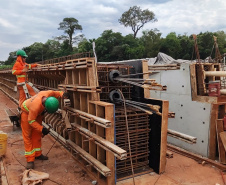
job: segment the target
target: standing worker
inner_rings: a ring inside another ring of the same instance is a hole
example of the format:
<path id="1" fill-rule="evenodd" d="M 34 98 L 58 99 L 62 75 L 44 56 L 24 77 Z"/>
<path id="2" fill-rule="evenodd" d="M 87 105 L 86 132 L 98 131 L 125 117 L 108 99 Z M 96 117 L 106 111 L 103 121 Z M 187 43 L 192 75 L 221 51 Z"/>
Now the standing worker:
<path id="1" fill-rule="evenodd" d="M 69 97 L 68 93 L 64 93 L 63 91 L 55 91 L 49 90 L 47 91 L 40 91 L 39 93 L 32 97 L 24 101 L 21 106 L 22 113 L 21 116 L 21 126 L 25 149 L 25 156 L 27 161 L 27 165 L 26 168 L 29 169 L 33 169 L 34 167 L 34 161 L 35 159 L 44 160 L 48 160 L 48 157 L 43 155 L 42 153 L 41 146 L 41 139 L 42 135 L 46 135 L 50 132 L 49 131 L 48 129 L 42 126 L 42 121 L 45 110 L 49 113 L 53 113 L 57 111 L 59 106 L 59 103 L 57 98 L 61 97 L 65 99 L 65 98 L 69 98 Z"/>
<path id="2" fill-rule="evenodd" d="M 33 88 L 33 84 L 29 82 L 27 82 L 27 76 L 26 72 L 30 69 L 36 67 L 41 64 L 28 64 L 25 62 L 27 57 L 26 52 L 23 50 L 18 50 L 16 53 L 17 57 L 16 61 L 13 67 L 12 72 L 13 75 L 16 75 L 17 79 L 17 88 L 19 91 L 19 108 L 23 102 L 23 101 L 33 96 L 37 93 Z"/>

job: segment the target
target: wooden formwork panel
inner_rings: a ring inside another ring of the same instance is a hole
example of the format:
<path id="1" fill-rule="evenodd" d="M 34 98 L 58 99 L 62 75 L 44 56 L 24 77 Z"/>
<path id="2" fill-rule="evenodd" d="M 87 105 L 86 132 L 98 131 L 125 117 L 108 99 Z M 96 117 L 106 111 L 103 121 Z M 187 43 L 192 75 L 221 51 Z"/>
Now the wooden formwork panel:
<path id="1" fill-rule="evenodd" d="M 56 90 L 60 89 L 69 91 L 71 99 L 71 108 L 63 107 L 62 101 L 60 104 L 62 109 L 68 110 L 63 115 L 68 117 L 68 121 L 73 127 L 69 130 L 65 122 L 61 123 L 63 118 L 61 114 L 57 113 L 50 115 L 45 115 L 45 122 L 50 124 L 55 132 L 55 136 L 64 138 L 64 142 L 78 161 L 82 164 L 91 176 L 98 180 L 98 184 L 115 184 L 116 180 L 116 158 L 117 157 L 117 164 L 120 169 L 121 166 L 121 172 L 130 170 L 129 161 L 125 154 L 128 146 L 119 144 L 119 146 L 113 145 L 116 141 L 115 135 L 119 140 L 125 140 L 125 130 L 116 125 L 114 120 L 115 112 L 114 104 L 101 101 L 100 96 L 104 97 L 103 100 L 109 101 L 108 94 L 112 89 L 119 88 L 125 95 L 126 99 L 131 99 L 131 85 L 126 84 L 119 82 L 121 84 L 115 84 L 110 82 L 108 74 L 112 69 L 118 69 L 124 75 L 130 74 L 133 67 L 124 64 L 118 65 L 96 65 L 94 58 L 89 57 L 77 59 L 72 57 L 57 59 L 46 61 L 47 64 L 41 66 L 41 68 L 29 71 L 28 76 L 28 81 L 32 82 L 35 86 L 41 90 L 45 90 L 49 89 Z M 130 127 L 135 130 L 130 133 L 133 152 L 132 155 L 136 155 L 136 161 L 135 168 L 149 165 L 150 169 L 154 169 L 157 172 L 161 173 L 165 170 L 166 148 L 166 141 L 168 110 L 168 102 L 158 100 L 158 104 L 161 104 L 162 116 L 154 119 L 156 125 L 162 125 L 157 129 L 158 133 L 158 143 L 160 147 L 157 150 L 152 148 L 152 154 L 149 153 L 151 146 L 150 135 L 149 131 L 150 123 L 147 114 L 141 113 L 130 120 Z M 0 81 L 2 88 L 4 88 L 14 96 L 12 86 L 16 84 L 16 80 L 10 70 L 0 73 Z M 147 63 L 143 62 L 142 66 L 148 71 Z M 139 144 L 134 137 L 140 137 Z M 145 97 L 148 98 L 148 92 L 145 90 Z M 119 147 L 125 147 L 125 150 L 120 149 Z M 155 161 L 154 165 L 149 163 Z M 119 159 L 127 159 L 125 161 Z"/>

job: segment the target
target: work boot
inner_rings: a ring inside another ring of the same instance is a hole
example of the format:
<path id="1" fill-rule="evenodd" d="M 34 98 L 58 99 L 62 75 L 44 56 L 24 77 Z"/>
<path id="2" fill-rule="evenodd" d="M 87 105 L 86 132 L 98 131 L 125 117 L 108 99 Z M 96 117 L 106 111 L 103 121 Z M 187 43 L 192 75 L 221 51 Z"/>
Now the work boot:
<path id="1" fill-rule="evenodd" d="M 44 154 L 39 155 L 41 156 L 35 157 L 35 159 L 42 160 L 48 160 L 48 157 L 43 155 Z"/>
<path id="2" fill-rule="evenodd" d="M 27 162 L 26 170 L 27 169 L 34 169 L 34 162 Z"/>

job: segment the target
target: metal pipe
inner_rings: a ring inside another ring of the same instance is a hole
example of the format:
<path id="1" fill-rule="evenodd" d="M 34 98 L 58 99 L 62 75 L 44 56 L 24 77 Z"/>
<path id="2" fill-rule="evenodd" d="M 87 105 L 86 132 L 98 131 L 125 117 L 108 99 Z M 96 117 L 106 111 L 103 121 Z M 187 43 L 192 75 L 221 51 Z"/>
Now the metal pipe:
<path id="1" fill-rule="evenodd" d="M 190 136 L 186 134 L 181 133 L 170 129 L 168 129 L 167 134 L 168 132 L 168 136 L 174 137 L 178 139 L 180 139 L 186 142 L 192 143 L 196 143 L 197 139 L 196 137 Z"/>
<path id="2" fill-rule="evenodd" d="M 222 77 L 226 77 L 226 71 L 204 71 L 204 76 L 206 77 L 207 76 L 211 76 Z"/>

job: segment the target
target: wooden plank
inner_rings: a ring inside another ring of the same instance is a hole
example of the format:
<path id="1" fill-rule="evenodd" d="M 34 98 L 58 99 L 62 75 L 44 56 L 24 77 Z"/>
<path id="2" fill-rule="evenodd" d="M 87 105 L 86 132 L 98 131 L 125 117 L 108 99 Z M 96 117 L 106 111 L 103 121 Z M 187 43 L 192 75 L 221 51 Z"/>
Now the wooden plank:
<path id="1" fill-rule="evenodd" d="M 72 84 L 79 84 L 79 76 L 78 69 L 74 69 L 76 70 L 73 70 L 72 75 L 73 80 L 72 78 Z"/>
<path id="2" fill-rule="evenodd" d="M 171 151 L 167 150 L 166 152 L 166 156 L 169 158 L 173 158 L 173 153 Z"/>
<path id="3" fill-rule="evenodd" d="M 226 151 L 226 132 L 222 131 L 224 132 L 222 132 L 219 134 L 223 145 L 224 147 L 225 153 Z"/>
<path id="4" fill-rule="evenodd" d="M 105 130 L 105 134 L 106 140 L 110 142 L 115 144 L 115 129 L 114 110 L 114 104 L 111 105 L 106 107 L 105 108 L 105 119 L 110 120 L 111 122 L 111 127 L 106 129 Z M 111 176 L 107 177 L 107 184 L 110 185 L 114 185 L 115 183 L 115 170 L 116 172 L 115 165 L 115 158 L 114 154 L 108 151 L 106 151 L 106 165 L 111 171 Z"/>
<path id="5" fill-rule="evenodd" d="M 148 61 L 147 60 L 143 60 L 142 63 L 142 67 L 143 73 L 147 73 L 145 74 L 143 74 L 143 79 L 148 79 L 149 78 L 149 74 L 147 74 L 148 70 Z M 144 89 L 144 98 L 150 98 L 150 90 L 148 89 Z"/>
<path id="6" fill-rule="evenodd" d="M 225 104 L 221 105 L 222 104 L 217 104 L 219 105 L 218 110 L 218 119 L 223 119 L 225 115 L 225 106 L 226 108 Z"/>
<path id="7" fill-rule="evenodd" d="M 218 104 L 212 104 L 211 106 L 210 121 L 209 138 L 209 150 L 208 150 L 209 152 L 208 157 L 211 159 L 215 160 L 216 154 L 216 150 L 217 144 L 216 139 L 217 141 L 216 126 L 216 120 L 218 116 Z"/>
<path id="8" fill-rule="evenodd" d="M 192 100 L 194 101 L 195 98 L 196 100 L 197 94 L 197 88 L 196 75 L 195 64 L 191 64 L 190 67 L 190 73 L 191 87 Z"/>
<path id="9" fill-rule="evenodd" d="M 110 176 L 111 174 L 111 172 L 109 168 L 104 165 L 88 153 L 85 151 L 80 147 L 73 142 L 69 140 L 66 141 L 68 145 L 70 145 L 72 149 L 73 149 L 85 160 L 96 169 L 103 175 L 106 176 Z"/>
<path id="10" fill-rule="evenodd" d="M 204 96 L 195 96 L 197 97 L 192 100 L 195 101 L 206 103 L 217 103 L 218 97 Z"/>
<path id="11" fill-rule="evenodd" d="M 178 139 L 180 139 L 186 142 L 192 143 L 196 143 L 197 139 L 197 138 L 186 134 L 182 133 L 169 129 L 168 128 L 167 134 L 168 132 L 168 136 L 174 137 Z"/>
<path id="12" fill-rule="evenodd" d="M 218 119 L 217 121 L 216 119 L 216 129 L 217 135 L 218 147 L 219 157 L 219 161 L 224 164 L 226 164 L 226 157 L 224 147 L 222 142 L 220 138 L 220 135 L 219 135 L 222 131 L 223 133 L 223 121 L 222 119 Z"/>
<path id="13" fill-rule="evenodd" d="M 89 154 L 93 156 L 95 158 L 97 158 L 97 145 L 93 142 L 90 140 L 89 141 Z M 89 113 L 93 115 L 97 114 L 96 113 L 95 111 L 96 111 L 95 105 L 90 103 L 89 102 L 88 113 Z M 96 125 L 90 122 L 88 124 L 88 128 L 91 132 L 96 133 Z M 94 171 L 93 167 L 92 169 L 91 167 L 91 171 Z"/>
<path id="14" fill-rule="evenodd" d="M 66 70 L 66 84 L 72 84 L 72 70 Z"/>
<path id="15" fill-rule="evenodd" d="M 105 148 L 103 148 L 99 146 L 97 146 L 97 159 L 103 163 L 105 163 L 106 157 L 106 153 L 104 149 Z M 104 118 L 105 116 L 105 111 L 103 106 L 101 106 L 97 105 L 96 108 L 96 115 L 99 117 Z M 104 128 L 103 128 L 99 126 L 97 126 L 96 129 L 96 133 L 99 137 L 100 135 L 100 138 L 105 138 L 105 132 Z"/>
<path id="16" fill-rule="evenodd" d="M 78 110 L 70 107 L 67 107 L 68 110 L 77 114 L 75 115 L 81 118 L 86 120 L 87 121 L 91 121 L 91 119 L 93 123 L 106 128 L 110 127 L 111 123 L 111 121 L 105 119 L 100 117 L 95 116 L 91 114 L 87 113 L 83 111 Z"/>
<path id="17" fill-rule="evenodd" d="M 197 75 L 196 73 L 197 87 L 197 95 L 201 95 L 202 96 L 206 94 L 206 88 L 204 78 L 204 68 L 203 64 L 199 63 L 196 63 L 196 67 Z"/>
<path id="18" fill-rule="evenodd" d="M 91 68 L 86 69 L 88 70 L 87 78 L 89 86 L 99 87 L 98 77 L 97 73 L 97 69 L 95 60 L 92 60 L 91 62 L 93 67 Z M 91 100 L 100 100 L 100 96 L 99 93 L 92 93 L 91 96 Z"/>
<path id="19" fill-rule="evenodd" d="M 114 153 L 114 154 L 117 158 L 122 160 L 126 159 L 127 155 L 125 150 L 122 149 L 113 143 L 110 142 L 98 135 L 93 133 L 87 129 L 75 123 L 71 123 L 73 127 L 74 127 L 79 130 L 77 131 L 80 133 L 89 139 L 90 139 L 97 144 L 102 148 L 111 152 Z M 99 155 L 102 156 L 102 154 Z M 101 160 L 103 160 L 102 158 Z"/>
<path id="20" fill-rule="evenodd" d="M 166 163 L 166 158 L 167 142 L 167 137 L 168 121 L 168 115 L 169 105 L 169 101 L 164 101 L 163 99 L 162 104 L 162 114 L 161 131 L 161 138 L 160 155 L 160 160 L 159 169 L 159 173 L 163 173 L 165 171 Z"/>
<path id="21" fill-rule="evenodd" d="M 210 166 L 215 166 L 217 168 L 221 170 L 226 170 L 226 165 L 224 165 L 220 163 L 210 159 L 197 154 L 195 154 L 193 153 L 178 147 L 170 144 L 167 144 L 167 148 L 171 151 L 175 152 L 190 158 L 195 160 L 201 162 L 205 161 L 206 163 L 212 165 Z"/>

